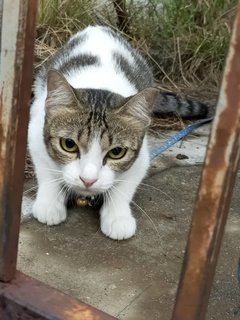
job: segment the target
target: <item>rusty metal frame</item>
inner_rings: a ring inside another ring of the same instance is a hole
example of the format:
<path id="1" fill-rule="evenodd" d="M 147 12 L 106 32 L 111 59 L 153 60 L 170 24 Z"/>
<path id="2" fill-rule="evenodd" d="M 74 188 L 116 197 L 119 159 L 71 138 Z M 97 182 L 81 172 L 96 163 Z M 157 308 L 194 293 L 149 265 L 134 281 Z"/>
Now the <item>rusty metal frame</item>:
<path id="1" fill-rule="evenodd" d="M 6 320 L 15 319 L 62 319 L 97 320 L 114 318 L 78 300 L 53 289 L 38 281 L 16 271 L 16 265 L 20 218 L 20 208 L 23 185 L 24 162 L 26 147 L 26 138 L 31 87 L 33 62 L 34 31 L 37 8 L 37 0 L 0 0 L 1 52 L 0 69 L 0 193 L 0 319 Z M 216 114 L 208 147 L 199 190 L 193 213 L 192 221 L 175 307 L 173 313 L 172 320 L 200 320 L 204 319 L 226 221 L 233 188 L 239 162 L 240 150 L 240 8 L 239 5 L 233 31 L 232 38 Z"/>
<path id="2" fill-rule="evenodd" d="M 8 281 L 12 279 L 16 269 L 16 264 L 20 214 L 21 197 L 23 185 L 23 178 L 24 162 L 26 146 L 26 138 L 28 115 L 28 104 L 30 97 L 30 90 L 32 78 L 32 59 L 34 32 L 35 28 L 36 2 L 29 6 L 27 1 L 3 1 L 0 2 L 1 17 L 1 45 L 0 68 L 0 157 L 0 263 L 0 280 L 4 281 Z"/>
<path id="3" fill-rule="evenodd" d="M 205 318 L 209 297 L 224 231 L 227 218 L 235 180 L 239 164 L 240 150 L 240 4 L 239 4 L 235 21 L 233 28 L 229 52 L 226 64 L 215 117 L 206 155 L 199 189 L 193 213 L 191 227 L 184 259 L 183 267 L 174 310 L 172 320 L 201 320 Z"/>
<path id="4" fill-rule="evenodd" d="M 33 319 L 42 320 L 48 319 L 51 320 L 113 320 L 114 318 L 76 299 L 51 288 L 37 280 L 29 277 L 19 272 L 18 271 L 10 284 L 6 284 L 0 285 L 0 320 L 31 320 Z"/>

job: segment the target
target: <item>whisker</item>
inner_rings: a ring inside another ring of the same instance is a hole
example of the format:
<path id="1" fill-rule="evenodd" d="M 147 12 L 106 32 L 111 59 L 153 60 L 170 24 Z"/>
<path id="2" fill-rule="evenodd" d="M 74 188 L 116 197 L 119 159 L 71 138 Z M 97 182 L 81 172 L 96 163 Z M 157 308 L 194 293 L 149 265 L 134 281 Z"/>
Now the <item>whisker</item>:
<path id="1" fill-rule="evenodd" d="M 24 199 L 28 199 L 26 200 L 29 201 L 34 202 L 36 197 L 36 194 L 32 195 L 31 196 L 29 195 L 25 196 L 24 194 L 22 198 L 22 204 L 24 200 L 25 201 Z"/>
<path id="2" fill-rule="evenodd" d="M 107 191 L 108 196 L 111 204 L 112 204 L 115 209 L 116 209 L 116 204 L 113 199 L 111 194 L 110 191 Z"/>
<path id="3" fill-rule="evenodd" d="M 131 200 L 131 204 L 132 203 L 147 217 L 153 226 L 159 237 L 160 239 L 160 235 L 159 231 L 156 226 L 154 222 L 150 216 L 146 213 L 146 211 L 141 208 L 135 201 Z M 124 199 L 127 199 L 126 195 L 117 188 L 115 186 L 111 186 L 114 188 L 111 190 L 115 190 L 116 193 L 116 191 L 118 192 L 126 198 Z"/>
<path id="4" fill-rule="evenodd" d="M 37 185 L 33 187 L 32 187 L 29 189 L 23 192 L 23 195 L 30 193 L 31 191 L 35 191 L 38 187 L 38 185 Z"/>
<path id="5" fill-rule="evenodd" d="M 60 190 L 57 195 L 53 202 L 58 200 L 58 198 L 64 195 L 66 195 L 65 190 L 65 185 L 64 185 L 62 186 L 61 186 Z"/>
<path id="6" fill-rule="evenodd" d="M 47 185 L 52 183 L 56 183 L 62 181 L 60 180 L 64 181 L 63 180 L 62 176 L 61 178 L 58 178 L 47 181 L 41 184 Z M 37 189 L 38 187 L 38 185 L 35 186 L 23 192 L 24 195 L 32 191 Z"/>
<path id="7" fill-rule="evenodd" d="M 60 170 L 55 169 L 46 167 L 37 167 L 44 170 L 58 173 L 62 174 L 63 172 Z"/>
<path id="8" fill-rule="evenodd" d="M 144 183 L 140 182 L 142 183 L 139 183 L 138 188 L 140 184 L 141 185 L 148 187 L 149 187 L 157 191 L 158 191 L 163 194 L 171 200 L 174 201 L 174 199 L 166 193 L 160 189 L 154 186 Z M 129 183 L 136 184 L 136 182 L 127 180 L 121 180 L 117 179 L 114 181 L 119 182 L 125 182 Z M 144 189 L 142 188 L 140 189 L 146 190 L 148 189 Z"/>
<path id="9" fill-rule="evenodd" d="M 49 172 L 57 175 L 58 174 L 62 176 L 63 175 L 63 171 L 59 170 L 46 167 L 37 167 L 44 170 L 45 170 Z M 72 178 L 70 175 L 65 173 L 65 174 L 68 178 Z"/>
<path id="10" fill-rule="evenodd" d="M 62 173 L 62 171 L 61 170 L 53 169 L 51 168 L 38 166 L 39 169 L 41 169 L 55 173 L 63 174 Z M 35 166 L 30 166 L 32 167 L 28 166 L 29 167 L 32 169 L 35 169 Z"/>

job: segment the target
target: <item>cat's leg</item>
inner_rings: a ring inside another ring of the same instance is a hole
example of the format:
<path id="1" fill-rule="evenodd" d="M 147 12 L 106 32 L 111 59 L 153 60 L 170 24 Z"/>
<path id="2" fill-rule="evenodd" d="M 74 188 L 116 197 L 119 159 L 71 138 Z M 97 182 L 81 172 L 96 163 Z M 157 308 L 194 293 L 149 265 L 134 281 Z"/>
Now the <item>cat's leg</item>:
<path id="1" fill-rule="evenodd" d="M 44 223 L 48 225 L 56 225 L 66 220 L 67 215 L 64 192 L 60 183 L 59 184 L 60 179 L 54 172 L 45 167 L 39 165 L 35 167 L 38 181 L 38 190 L 36 199 L 33 205 L 33 215 L 39 222 Z"/>
<path id="2" fill-rule="evenodd" d="M 61 172 L 54 162 L 52 161 L 47 153 L 45 144 L 43 138 L 44 114 L 43 110 L 44 110 L 44 99 L 43 102 L 41 97 L 37 100 L 35 100 L 32 106 L 32 117 L 29 125 L 28 136 L 28 141 L 29 151 L 33 162 L 38 183 L 38 192 L 32 209 L 34 217 L 40 222 L 49 225 L 56 225 L 64 221 L 67 215 L 64 194 L 61 184 Z"/>
<path id="3" fill-rule="evenodd" d="M 107 236 L 115 240 L 120 240 L 127 239 L 131 237 L 135 234 L 136 230 L 136 221 L 132 214 L 130 206 L 133 197 L 138 185 L 142 180 L 146 174 L 147 170 L 149 166 L 149 156 L 146 141 L 144 143 L 138 158 L 134 164 L 131 169 L 126 172 L 120 177 L 118 182 L 108 191 L 108 195 L 106 196 L 106 200 L 103 205 L 100 212 L 101 226 L 101 231 Z"/>
<path id="4" fill-rule="evenodd" d="M 120 183 L 113 187 L 113 190 L 109 191 L 107 198 L 102 207 L 100 212 L 101 218 L 101 231 L 107 236 L 115 240 L 120 240 L 127 239 L 131 237 L 135 234 L 136 230 L 136 221 L 131 212 L 130 203 L 136 188 L 135 184 Z"/>

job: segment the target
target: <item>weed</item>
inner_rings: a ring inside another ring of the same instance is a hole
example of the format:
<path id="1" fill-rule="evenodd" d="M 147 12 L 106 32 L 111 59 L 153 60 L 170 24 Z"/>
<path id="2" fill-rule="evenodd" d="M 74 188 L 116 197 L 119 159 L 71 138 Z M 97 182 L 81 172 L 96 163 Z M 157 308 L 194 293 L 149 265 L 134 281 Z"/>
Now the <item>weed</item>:
<path id="1" fill-rule="evenodd" d="M 167 79 L 173 83 L 178 82 L 184 82 L 186 86 L 194 82 L 200 82 L 213 85 L 218 85 L 220 80 L 228 47 L 231 30 L 231 24 L 234 16 L 237 0 L 145 0 L 127 0 L 125 4 L 128 21 L 128 33 L 126 37 L 152 61 L 156 78 L 163 82 Z M 64 0 L 39 0 L 39 24 L 37 30 L 36 52 L 37 58 L 37 64 L 42 63 L 54 50 L 62 45 L 71 34 L 90 24 L 99 24 L 108 25 L 116 29 L 117 21 L 116 14 L 112 1 Z"/>

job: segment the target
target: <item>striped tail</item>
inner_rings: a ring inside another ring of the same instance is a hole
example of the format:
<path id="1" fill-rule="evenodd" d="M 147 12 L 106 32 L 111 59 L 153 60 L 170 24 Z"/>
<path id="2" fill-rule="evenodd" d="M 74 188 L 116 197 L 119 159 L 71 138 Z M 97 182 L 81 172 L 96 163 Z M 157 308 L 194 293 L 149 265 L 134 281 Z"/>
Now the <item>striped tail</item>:
<path id="1" fill-rule="evenodd" d="M 186 99 L 180 97 L 173 93 L 169 92 L 161 92 L 158 97 L 155 104 L 152 113 L 153 111 L 153 116 L 170 113 L 175 113 L 179 115 L 183 118 L 205 118 L 207 115 L 209 110 L 208 106 L 203 103 L 194 100 Z"/>

